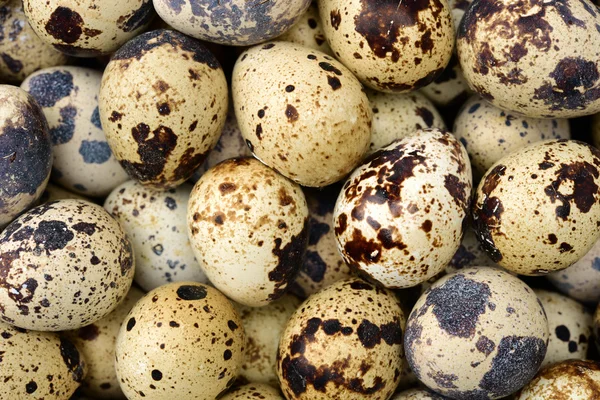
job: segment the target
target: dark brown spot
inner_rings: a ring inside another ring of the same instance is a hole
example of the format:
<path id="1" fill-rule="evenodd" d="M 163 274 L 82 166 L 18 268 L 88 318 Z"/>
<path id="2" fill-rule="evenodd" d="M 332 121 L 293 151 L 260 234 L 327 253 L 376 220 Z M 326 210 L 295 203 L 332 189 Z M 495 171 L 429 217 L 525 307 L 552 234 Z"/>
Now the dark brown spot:
<path id="1" fill-rule="evenodd" d="M 219 190 L 222 196 L 230 193 L 236 190 L 237 188 L 237 186 L 233 183 L 228 182 L 224 182 L 219 185 Z"/>
<path id="2" fill-rule="evenodd" d="M 299 116 L 298 112 L 296 108 L 290 104 L 288 104 L 285 111 L 285 114 L 288 120 L 288 122 L 292 123 L 297 121 L 299 117 Z"/>
<path id="3" fill-rule="evenodd" d="M 327 79 L 328 79 L 328 83 L 334 91 L 339 89 L 342 86 L 340 81 L 339 78 L 338 78 L 334 76 L 328 76 Z"/>
<path id="4" fill-rule="evenodd" d="M 109 116 L 109 121 L 114 122 L 120 121 L 122 119 L 123 115 L 123 114 L 116 111 L 112 111 L 110 118 Z"/>
<path id="5" fill-rule="evenodd" d="M 427 126 L 427 127 L 431 128 L 433 125 L 434 120 L 434 116 L 432 112 L 428 109 L 425 107 L 417 107 L 416 112 L 417 115 L 421 117 Z"/>
<path id="6" fill-rule="evenodd" d="M 91 341 L 95 340 L 98 336 L 99 334 L 99 330 L 97 326 L 93 324 L 89 325 L 79 329 L 78 333 L 78 337 L 82 339 L 82 340 Z"/>
<path id="7" fill-rule="evenodd" d="M 270 281 L 275 283 L 275 289 L 269 296 L 269 300 L 274 300 L 281 297 L 285 292 L 290 284 L 294 279 L 303 263 L 303 259 L 308 245 L 308 239 L 309 235 L 308 228 L 308 220 L 305 219 L 302 231 L 297 235 L 292 236 L 288 244 L 282 247 L 282 239 L 277 237 L 274 241 L 275 246 L 271 252 L 278 258 L 278 263 L 276 267 L 269 272 L 268 276 Z"/>
<path id="8" fill-rule="evenodd" d="M 574 202 L 576 207 L 583 213 L 588 213 L 596 202 L 599 186 L 595 183 L 599 176 L 599 172 L 597 168 L 586 161 L 575 161 L 570 164 L 566 164 L 562 163 L 560 167 L 555 173 L 557 177 L 552 183 L 545 188 L 545 193 L 550 199 L 552 203 L 558 201 L 562 204 L 556 207 L 555 213 L 557 217 L 566 220 L 570 214 L 571 210 L 571 202 Z M 564 194 L 560 192 L 562 184 L 568 181 L 572 182 L 572 194 Z"/>
<path id="9" fill-rule="evenodd" d="M 168 104 L 166 103 L 160 103 L 162 104 L 157 104 L 157 107 L 159 114 L 165 116 L 170 114 L 171 112 L 171 110 Z"/>
<path id="10" fill-rule="evenodd" d="M 332 10 L 330 13 L 330 19 L 332 27 L 337 31 L 341 22 L 341 18 L 340 11 L 336 9 L 337 10 Z"/>
<path id="11" fill-rule="evenodd" d="M 60 40 L 65 43 L 71 44 L 77 41 L 80 37 L 82 33 L 82 26 L 84 22 L 80 14 L 66 7 L 60 7 L 57 8 L 51 15 L 45 26 L 47 32 L 56 39 Z"/>

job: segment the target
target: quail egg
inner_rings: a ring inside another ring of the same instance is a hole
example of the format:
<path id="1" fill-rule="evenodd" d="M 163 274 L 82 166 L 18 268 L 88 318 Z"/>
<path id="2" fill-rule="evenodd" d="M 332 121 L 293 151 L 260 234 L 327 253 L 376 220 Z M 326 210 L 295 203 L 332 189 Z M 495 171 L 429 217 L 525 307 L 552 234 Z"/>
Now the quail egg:
<path id="1" fill-rule="evenodd" d="M 573 360 L 569 360 L 549 367 L 539 372 L 539 373 L 514 399 L 519 400 L 562 399 L 569 400 L 590 400 L 598 396 L 600 385 L 600 363 L 595 361 Z"/>
<path id="2" fill-rule="evenodd" d="M 320 51 L 333 57 L 333 53 L 327 42 L 323 30 L 321 21 L 316 3 L 312 3 L 307 10 L 293 27 L 285 33 L 277 38 L 277 40 L 292 42 L 312 49 Z"/>

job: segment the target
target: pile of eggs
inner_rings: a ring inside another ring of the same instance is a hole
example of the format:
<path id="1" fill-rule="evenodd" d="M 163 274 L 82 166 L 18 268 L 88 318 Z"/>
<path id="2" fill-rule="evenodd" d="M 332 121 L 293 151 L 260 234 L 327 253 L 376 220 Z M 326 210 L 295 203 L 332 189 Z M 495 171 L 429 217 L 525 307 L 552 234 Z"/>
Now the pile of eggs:
<path id="1" fill-rule="evenodd" d="M 271 399 L 451 399 L 580 400 L 600 398 L 600 307 L 600 237 L 600 8 L 591 0 L 399 0 L 225 0 L 0 0 L 0 399 Z"/>

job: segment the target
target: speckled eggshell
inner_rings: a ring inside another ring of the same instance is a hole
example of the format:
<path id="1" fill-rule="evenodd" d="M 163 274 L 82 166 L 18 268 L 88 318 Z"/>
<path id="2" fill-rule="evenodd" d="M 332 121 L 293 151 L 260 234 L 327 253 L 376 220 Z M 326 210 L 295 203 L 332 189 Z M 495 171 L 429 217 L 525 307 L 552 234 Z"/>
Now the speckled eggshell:
<path id="1" fill-rule="evenodd" d="M 113 188 L 127 180 L 128 176 L 112 154 L 101 127 L 98 105 L 98 96 L 103 73 L 87 68 L 64 66 L 44 69 L 31 75 L 22 83 L 21 88 L 31 94 L 40 105 L 49 124 L 54 156 L 52 180 L 74 192 L 92 197 L 105 197 Z"/>
<path id="2" fill-rule="evenodd" d="M 51 399 L 62 400 L 70 398 L 85 377 L 86 369 L 85 361 L 73 343 L 65 338 L 59 337 L 56 333 L 28 331 L 0 322 L 0 353 L 1 357 L 0 380 L 0 399 Z"/>
<path id="3" fill-rule="evenodd" d="M 393 293 L 355 278 L 337 282 L 308 298 L 291 317 L 280 339 L 277 366 L 277 371 L 282 390 L 287 399 L 389 399 L 399 384 L 401 371 L 405 362 L 402 340 L 404 328 L 404 317 L 400 304 Z"/>
<path id="4" fill-rule="evenodd" d="M 502 158 L 482 178 L 473 201 L 472 217 L 479 241 L 493 260 L 505 269 L 524 275 L 542 275 L 569 267 L 585 255 L 600 237 L 600 172 L 600 151 L 582 142 L 566 140 L 550 140 L 536 143 Z"/>
<path id="5" fill-rule="evenodd" d="M 367 93 L 373 114 L 373 130 L 368 155 L 391 144 L 395 140 L 400 139 L 414 134 L 423 129 L 436 128 L 444 130 L 446 126 L 441 116 L 433 104 L 423 95 L 416 92 L 408 94 L 389 94 L 368 90 Z"/>
<path id="6" fill-rule="evenodd" d="M 486 99 L 501 108 L 530 117 L 559 118 L 570 118 L 600 112 L 600 31 L 594 26 L 600 23 L 599 10 L 588 1 L 577 1 L 545 2 L 541 0 L 525 0 L 516 4 L 511 0 L 474 1 L 465 13 L 458 31 L 457 46 L 459 59 L 465 76 L 471 87 Z"/>
<path id="7" fill-rule="evenodd" d="M 592 141 L 593 145 L 600 149 L 600 114 L 596 114 L 593 118 L 592 123 Z"/>
<path id="8" fill-rule="evenodd" d="M 252 307 L 240 306 L 238 309 L 246 335 L 246 340 L 244 362 L 240 371 L 241 377 L 246 379 L 250 382 L 263 383 L 278 387 L 276 368 L 277 346 L 281 335 L 290 317 L 301 302 L 297 297 L 289 294 L 263 307 Z"/>
<path id="9" fill-rule="evenodd" d="M 479 178 L 493 165 L 503 157 L 530 144 L 547 139 L 571 139 L 569 121 L 565 119 L 537 119 L 518 116 L 498 108 L 487 102 L 478 95 L 474 95 L 465 103 L 456 118 L 453 131 L 455 135 L 463 144 L 467 150 L 475 176 Z"/>
<path id="10" fill-rule="evenodd" d="M 294 279 L 303 260 L 308 240 L 308 209 L 304 195 L 300 187 L 252 158 L 235 158 L 219 164 L 204 174 L 196 184 L 191 194 L 187 213 L 188 233 L 194 253 L 202 268 L 211 282 L 228 297 L 239 303 L 254 307 L 263 306 L 282 296 Z"/>
<path id="11" fill-rule="evenodd" d="M 285 33 L 277 38 L 277 40 L 292 42 L 316 50 L 320 51 L 333 57 L 333 53 L 326 40 L 318 10 L 316 3 L 312 3 L 305 13 L 303 14 L 295 25 Z"/>
<path id="12" fill-rule="evenodd" d="M 440 75 L 432 82 L 419 91 L 422 93 L 436 105 L 440 107 L 459 105 L 467 98 L 472 91 L 469 87 L 465 79 L 456 55 L 453 54 L 448 65 Z"/>
<path id="13" fill-rule="evenodd" d="M 86 362 L 87 373 L 82 385 L 82 393 L 97 399 L 124 399 L 116 373 L 114 364 L 115 354 L 115 345 L 120 328 L 127 315 L 133 307 L 145 294 L 142 290 L 132 287 L 124 299 L 114 311 L 92 324 L 73 331 L 64 333 L 80 350 Z"/>
<path id="14" fill-rule="evenodd" d="M 169 0 L 153 0 L 154 6 L 159 16 L 167 23 L 179 31 L 199 39 L 224 45 L 247 46 L 267 41 L 276 37 L 288 30 L 295 24 L 310 5 L 311 0 L 255 1 L 235 0 L 221 3 L 208 0 L 175 1 Z"/>
<path id="15" fill-rule="evenodd" d="M 543 290 L 533 290 L 540 300 L 547 316 L 549 328 L 549 341 L 546 356 L 542 364 L 543 367 L 570 359 L 585 359 L 587 354 L 588 344 L 591 339 L 592 329 L 592 315 L 584 306 L 573 300 L 560 294 Z"/>
<path id="16" fill-rule="evenodd" d="M 467 215 L 472 184 L 470 167 L 465 149 L 450 133 L 437 130 L 427 130 L 393 143 L 376 153 L 354 172 L 346 182 L 337 201 L 334 212 L 334 227 L 340 253 L 351 268 L 389 288 L 407 288 L 425 281 L 442 271 L 450 261 L 459 247 L 463 232 L 463 223 Z"/>
<path id="17" fill-rule="evenodd" d="M 440 395 L 426 389 L 410 389 L 397 394 L 390 399 L 393 400 L 443 400 L 448 398 Z"/>
<path id="18" fill-rule="evenodd" d="M 279 391 L 271 386 L 265 384 L 253 383 L 238 387 L 233 389 L 219 399 L 222 400 L 258 400 L 256 399 L 265 400 L 284 400 Z"/>
<path id="19" fill-rule="evenodd" d="M 36 207 L 12 222 L 3 232 L 0 238 L 0 265 L 4 271 L 0 284 L 0 319 L 22 328 L 43 331 L 56 331 L 76 329 L 94 322 L 111 312 L 125 296 L 131 285 L 134 273 L 134 263 L 131 245 L 120 225 L 102 207 L 81 200 L 61 200 Z"/>
<path id="20" fill-rule="evenodd" d="M 372 118 L 368 100 L 359 81 L 340 63 L 323 53 L 288 42 L 276 42 L 254 47 L 242 54 L 236 63 L 233 73 L 232 88 L 235 110 L 240 128 L 248 146 L 256 157 L 285 176 L 304 186 L 321 187 L 337 182 L 351 172 L 366 152 L 370 140 Z"/>
<path id="21" fill-rule="evenodd" d="M 121 327 L 117 340 L 115 365 L 121 388 L 129 400 L 140 399 L 152 400 L 187 399 L 213 400 L 233 384 L 243 360 L 245 336 L 240 318 L 230 302 L 217 290 L 209 286 L 193 282 L 166 284 L 150 292 L 135 305 Z"/>
<path id="22" fill-rule="evenodd" d="M 600 240 L 598 240 L 588 252 L 574 264 L 568 268 L 560 271 L 548 274 L 547 278 L 556 288 L 564 294 L 574 299 L 582 302 L 595 304 L 600 301 Z"/>
<path id="23" fill-rule="evenodd" d="M 148 26 L 155 14 L 150 0 L 97 1 L 93 0 L 49 0 L 42 2 L 38 0 L 23 0 L 24 9 L 31 26 L 40 39 L 67 54 L 80 57 L 93 57 L 109 54 L 115 51 L 128 40 L 138 35 Z"/>
<path id="24" fill-rule="evenodd" d="M 0 230 L 17 216 L 33 204 L 40 197 L 48 182 L 50 175 L 52 163 L 52 146 L 47 121 L 38 103 L 26 92 L 16 87 L 7 85 L 0 85 L 0 151 Z"/>
<path id="25" fill-rule="evenodd" d="M 0 37 L 0 80 L 7 83 L 18 84 L 30 74 L 39 69 L 68 63 L 68 57 L 37 37 L 27 21 L 23 9 L 21 0 L 0 1 L 0 27 L 4 33 Z"/>
<path id="26" fill-rule="evenodd" d="M 515 400 L 535 400 L 548 399 L 581 400 L 591 400 L 596 398 L 600 392 L 600 363 L 594 361 L 574 360 L 570 360 L 549 367 L 541 371 L 515 398 Z"/>
<path id="27" fill-rule="evenodd" d="M 146 185 L 162 188 L 175 187 L 187 180 L 202 163 L 208 153 L 216 144 L 225 122 L 228 107 L 227 84 L 222 68 L 214 56 L 198 41 L 175 31 L 157 30 L 140 35 L 128 42 L 113 55 L 103 75 L 99 101 L 101 121 L 109 144 L 114 154 L 131 177 Z"/>
<path id="28" fill-rule="evenodd" d="M 442 72 L 449 62 L 454 44 L 455 36 L 450 9 L 446 0 L 424 1 L 426 0 L 391 2 L 387 1 L 351 0 L 323 0 L 318 3 L 326 37 L 337 58 L 345 65 L 366 85 L 377 90 L 387 92 L 406 92 L 418 89 L 430 83 Z"/>
<path id="29" fill-rule="evenodd" d="M 58 200 L 65 200 L 69 199 L 90 201 L 90 200 L 78 194 L 70 192 L 64 189 L 59 186 L 49 183 L 46 187 L 37 203 L 41 204 Z"/>
<path id="30" fill-rule="evenodd" d="M 167 191 L 161 191 L 146 187 L 135 181 L 129 181 L 117 187 L 104 202 L 104 208 L 120 223 L 132 242 L 136 261 L 135 281 L 145 290 L 149 291 L 166 283 L 182 281 L 193 281 L 206 283 L 207 279 L 195 258 L 188 238 L 186 215 L 188 202 L 192 187 L 186 184 Z"/>
<path id="31" fill-rule="evenodd" d="M 535 375 L 545 356 L 549 334 L 548 322 L 538 298 L 528 286 L 517 278 L 496 268 L 476 267 L 466 269 L 444 277 L 432 285 L 418 300 L 409 317 L 404 340 L 407 360 L 420 381 L 436 392 L 457 399 L 477 398 L 482 399 L 497 399 L 515 392 L 529 381 Z"/>

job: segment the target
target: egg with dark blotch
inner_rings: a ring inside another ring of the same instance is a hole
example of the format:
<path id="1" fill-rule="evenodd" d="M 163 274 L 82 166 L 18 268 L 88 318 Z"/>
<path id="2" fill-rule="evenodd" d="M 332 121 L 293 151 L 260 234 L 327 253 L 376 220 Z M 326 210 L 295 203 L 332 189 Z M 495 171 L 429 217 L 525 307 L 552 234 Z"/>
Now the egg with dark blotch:
<path id="1" fill-rule="evenodd" d="M 593 399 L 598 396 L 600 385 L 600 365 L 597 361 L 585 360 L 569 360 L 548 367 L 539 372 L 535 378 L 529 383 L 515 396 L 515 400 L 563 399 L 576 400 L 588 400 Z"/>
<path id="2" fill-rule="evenodd" d="M 423 94 L 438 107 L 447 107 L 460 106 L 468 97 L 472 92 L 467 82 L 464 77 L 462 70 L 455 55 L 453 55 L 448 65 L 440 75 L 429 84 L 419 91 Z"/>
<path id="3" fill-rule="evenodd" d="M 473 201 L 472 216 L 478 239 L 492 260 L 505 269 L 524 275 L 542 275 L 569 267 L 586 254 L 600 237 L 600 170 L 600 151 L 584 143 L 570 140 L 553 140 L 539 142 L 512 153 L 498 161 L 482 178 Z"/>
<path id="4" fill-rule="evenodd" d="M 4 399 L 52 399 L 61 400 L 70 398 L 82 382 L 86 374 L 86 363 L 82 355 L 71 341 L 55 333 L 28 331 L 0 321 L 0 362 L 2 366 L 0 370 L 0 397 Z"/>
<path id="5" fill-rule="evenodd" d="M 88 68 L 67 66 L 49 68 L 39 71 L 27 77 L 20 87 L 36 99 L 43 111 L 49 124 L 54 156 L 52 180 L 73 192 L 92 197 L 105 197 L 115 187 L 129 179 L 128 175 L 113 156 L 100 123 L 98 100 L 102 73 Z"/>
<path id="6" fill-rule="evenodd" d="M 4 33 L 0 38 L 0 79 L 5 83 L 18 84 L 29 75 L 39 69 L 65 64 L 69 61 L 68 57 L 37 37 L 27 20 L 24 12 L 21 0 L 0 1 L 0 27 Z"/>
<path id="7" fill-rule="evenodd" d="M 40 39 L 62 52 L 76 57 L 93 57 L 110 54 L 118 49 L 128 40 L 140 34 L 150 23 L 155 15 L 151 0 L 131 0 L 118 2 L 112 1 L 98 2 L 94 0 L 49 0 L 42 2 L 35 0 L 23 0 L 24 11 L 31 26 Z"/>
<path id="8" fill-rule="evenodd" d="M 567 119 L 540 119 L 524 117 L 502 110 L 487 102 L 478 95 L 474 95 L 463 105 L 454 122 L 454 134 L 466 148 L 470 158 L 474 176 L 478 179 L 493 165 L 503 157 L 530 144 L 547 139 L 571 139 L 569 123 Z"/>
<path id="9" fill-rule="evenodd" d="M 212 53 L 198 41 L 175 31 L 157 30 L 140 35 L 128 42 L 113 55 L 103 75 L 99 101 L 101 121 L 109 144 L 115 156 L 131 177 L 146 185 L 164 189 L 175 187 L 187 180 L 204 161 L 209 151 L 216 145 L 225 122 L 228 107 L 227 84 L 222 68 Z"/>
<path id="10" fill-rule="evenodd" d="M 120 225 L 100 206 L 81 200 L 61 200 L 41 205 L 27 212 L 7 226 L 0 237 L 0 265 L 3 271 L 0 281 L 0 319 L 21 328 L 42 331 L 58 331 L 76 329 L 94 322 L 111 312 L 125 296 L 131 285 L 134 273 L 134 261 L 131 245 Z"/>
<path id="11" fill-rule="evenodd" d="M 402 342 L 404 327 L 404 317 L 400 304 L 393 293 L 356 278 L 337 282 L 310 297 L 300 305 L 288 322 L 279 342 L 277 372 L 281 387 L 287 399 L 389 399 L 400 382 L 405 359 Z"/>
<path id="12" fill-rule="evenodd" d="M 253 383 L 242 386 L 236 387 L 219 399 L 224 400 L 254 400 L 258 399 L 265 400 L 284 400 L 279 391 L 273 387 L 265 384 L 256 383 Z"/>
<path id="13" fill-rule="evenodd" d="M 7 85 L 0 85 L 0 139 L 0 229 L 7 225 L 17 216 L 36 202 L 44 190 L 49 180 L 52 163 L 52 146 L 47 121 L 38 103 L 26 92 L 16 87 Z"/>
<path id="14" fill-rule="evenodd" d="M 542 306 L 534 292 L 518 278 L 496 268 L 477 267 L 466 269 L 444 277 L 432 285 L 416 303 L 408 319 L 404 340 L 407 360 L 420 381 L 436 392 L 454 399 L 476 398 L 481 399 L 497 399 L 512 394 L 533 378 L 545 357 L 549 334 L 547 319 Z"/>
<path id="15" fill-rule="evenodd" d="M 541 118 L 571 118 L 600 112 L 600 74 L 598 70 L 600 63 L 600 32 L 596 26 L 600 25 L 600 14 L 597 8 L 587 0 L 573 1 L 545 2 L 541 0 L 527 0 L 517 3 L 507 0 L 486 0 L 473 2 L 467 9 L 462 19 L 458 33 L 457 44 L 458 54 L 464 74 L 471 87 L 484 98 L 500 108 L 530 117 Z"/>
<path id="16" fill-rule="evenodd" d="M 245 335 L 240 317 L 226 297 L 213 287 L 194 282 L 182 282 L 164 285 L 150 292 L 137 303 L 126 317 L 117 337 L 115 356 L 115 366 L 121 388 L 128 399 L 150 399 L 213 400 L 232 386 L 235 381 L 242 363 Z"/>
<path id="17" fill-rule="evenodd" d="M 238 158 L 224 161 L 205 173 L 195 186 L 190 196 L 187 215 L 189 238 L 195 255 L 210 282 L 231 299 L 241 304 L 254 307 L 263 306 L 282 296 L 293 281 L 302 263 L 308 242 L 308 209 L 304 194 L 299 186 L 253 158 Z"/>
<path id="18" fill-rule="evenodd" d="M 405 391 L 404 391 L 393 396 L 390 400 L 444 400 L 448 398 L 433 392 L 426 389 L 410 389 Z"/>
<path id="19" fill-rule="evenodd" d="M 311 0 L 260 1 L 233 0 L 226 2 L 216 2 L 212 0 L 193 0 L 187 1 L 153 0 L 154 6 L 159 16 L 167 23 L 179 31 L 190 36 L 210 42 L 233 46 L 247 46 L 267 41 L 276 37 L 288 30 L 295 24 L 310 5 Z"/>
<path id="20" fill-rule="evenodd" d="M 449 62 L 454 44 L 455 37 L 450 10 L 446 0 L 390 1 L 350 0 L 324 0 L 319 2 L 319 9 L 328 42 L 338 59 L 345 65 L 366 85 L 376 90 L 387 92 L 407 92 L 424 87 L 440 75 Z"/>
<path id="21" fill-rule="evenodd" d="M 459 248 L 468 213 L 472 185 L 470 164 L 465 149 L 450 133 L 438 130 L 425 130 L 393 143 L 372 155 L 347 180 L 337 201 L 334 213 L 334 228 L 340 253 L 349 266 L 360 275 L 372 279 L 389 288 L 407 288 L 426 281 L 442 271 Z"/>
<path id="22" fill-rule="evenodd" d="M 326 40 L 322 25 L 321 19 L 319 15 L 318 6 L 314 2 L 301 17 L 295 25 L 285 33 L 277 38 L 277 40 L 292 42 L 312 49 L 320 51 L 333 57 L 333 53 Z"/>
<path id="23" fill-rule="evenodd" d="M 304 186 L 313 187 L 323 187 L 339 181 L 354 169 L 367 150 L 371 134 L 372 117 L 367 98 L 360 83 L 346 67 L 328 55 L 299 45 L 287 42 L 274 42 L 251 48 L 240 56 L 233 71 L 232 88 L 235 111 L 242 134 L 249 148 L 257 158 L 283 175 Z"/>

